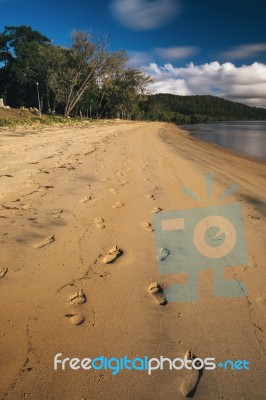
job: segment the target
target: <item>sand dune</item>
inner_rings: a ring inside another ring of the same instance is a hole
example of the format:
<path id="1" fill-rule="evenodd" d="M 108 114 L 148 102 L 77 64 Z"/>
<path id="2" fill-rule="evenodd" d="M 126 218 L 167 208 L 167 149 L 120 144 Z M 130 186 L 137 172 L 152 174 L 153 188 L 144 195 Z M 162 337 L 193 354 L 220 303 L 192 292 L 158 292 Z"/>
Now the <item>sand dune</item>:
<path id="1" fill-rule="evenodd" d="M 145 357 L 182 357 L 188 349 L 201 358 L 212 357 L 218 359 L 249 360 L 251 370 L 235 371 L 218 369 L 203 372 L 198 382 L 198 374 L 191 376 L 197 385 L 194 397 L 202 400 L 265 399 L 264 362 L 266 321 L 265 258 L 266 170 L 265 163 L 240 156 L 214 145 L 194 139 L 172 124 L 133 122 L 112 122 L 81 127 L 4 130 L 0 132 L 1 155 L 0 166 L 0 213 L 1 235 L 0 270 L 0 398 L 7 400 L 29 399 L 70 400 L 92 399 L 103 400 L 182 399 L 189 384 L 188 371 L 157 370 L 149 377 L 146 371 L 122 371 L 115 376 L 109 371 L 53 370 L 54 355 L 61 352 L 66 357 Z M 225 271 L 225 276 L 240 279 L 248 286 L 248 295 L 241 298 L 218 298 L 213 296 L 211 269 L 199 273 L 199 301 L 164 304 L 163 291 L 169 284 L 186 282 L 186 274 L 160 275 L 157 267 L 152 219 L 154 214 L 166 211 L 202 207 L 200 203 L 184 194 L 182 186 L 187 185 L 207 203 L 204 176 L 207 171 L 215 173 L 212 203 L 235 181 L 239 186 L 239 191 L 226 199 L 224 203 L 236 202 L 243 205 L 249 260 L 249 264 L 230 268 Z"/>

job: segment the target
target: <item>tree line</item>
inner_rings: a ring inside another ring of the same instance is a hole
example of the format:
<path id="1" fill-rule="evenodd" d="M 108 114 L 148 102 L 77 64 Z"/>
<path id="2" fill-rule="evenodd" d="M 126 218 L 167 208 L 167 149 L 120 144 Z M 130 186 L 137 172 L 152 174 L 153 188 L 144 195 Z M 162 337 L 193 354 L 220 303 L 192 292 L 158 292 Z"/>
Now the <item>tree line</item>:
<path id="1" fill-rule="evenodd" d="M 259 120 L 266 119 L 266 109 L 252 107 L 213 96 L 182 96 L 167 94 L 148 95 L 147 88 L 152 80 L 138 68 L 129 68 L 128 63 L 128 58 L 124 51 L 110 52 L 110 40 L 104 34 L 95 35 L 81 31 L 74 31 L 72 35 L 72 45 L 68 48 L 54 45 L 49 38 L 27 26 L 22 25 L 17 27 L 13 26 L 6 26 L 0 34 L 0 97 L 4 98 L 6 104 L 16 108 L 23 106 L 28 107 L 40 107 L 43 112 L 53 114 L 62 114 L 66 117 L 81 113 L 89 118 L 118 118 L 161 121 L 180 123 L 193 123 L 222 120 Z"/>
<path id="2" fill-rule="evenodd" d="M 144 113 L 149 120 L 182 123 L 199 123 L 209 121 L 240 120 L 266 120 L 266 110 L 262 108 L 252 107 L 239 103 L 223 99 L 215 96 L 207 95 L 183 96 L 168 94 L 155 94 L 157 95 L 147 96 L 146 100 L 141 102 L 141 107 Z"/>
<path id="3" fill-rule="evenodd" d="M 0 35 L 0 97 L 4 97 L 7 104 L 13 107 L 36 107 L 38 94 L 42 111 L 49 113 L 62 113 L 66 117 L 80 110 L 88 116 L 107 117 L 122 117 L 131 118 L 137 110 L 140 97 L 142 96 L 150 79 L 137 68 L 129 68 L 127 64 L 128 58 L 123 51 L 111 52 L 109 38 L 105 35 L 95 35 L 81 31 L 74 31 L 72 35 L 72 45 L 68 48 L 53 45 L 47 37 L 27 26 L 22 25 L 18 27 L 8 25 Z"/>

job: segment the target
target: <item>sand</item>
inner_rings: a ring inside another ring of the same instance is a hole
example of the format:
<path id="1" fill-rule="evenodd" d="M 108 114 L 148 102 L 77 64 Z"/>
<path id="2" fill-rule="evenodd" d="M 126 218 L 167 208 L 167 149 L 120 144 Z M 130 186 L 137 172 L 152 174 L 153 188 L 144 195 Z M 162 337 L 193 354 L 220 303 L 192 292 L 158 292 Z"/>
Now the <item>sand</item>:
<path id="1" fill-rule="evenodd" d="M 214 357 L 218 360 L 246 360 L 250 362 L 250 371 L 225 371 L 218 368 L 213 371 L 204 371 L 197 385 L 194 398 L 204 400 L 265 399 L 265 343 L 266 315 L 265 262 L 266 164 L 193 138 L 172 124 L 137 122 L 108 122 L 79 127 L 8 129 L 0 131 L 1 158 L 0 163 L 0 222 L 1 226 L 0 279 L 0 398 L 7 400 L 29 399 L 70 400 L 93 399 L 102 400 L 183 399 L 184 386 L 188 385 L 187 371 L 154 371 L 150 377 L 146 371 L 123 371 L 113 377 L 110 371 L 53 370 L 53 358 L 59 352 L 65 357 L 143 357 L 182 357 L 188 349 L 201 358 Z M 158 304 L 149 291 L 149 285 L 157 281 L 162 289 L 173 283 L 186 282 L 186 274 L 160 275 L 157 267 L 152 219 L 162 211 L 202 207 L 200 203 L 184 194 L 182 186 L 187 185 L 199 196 L 206 200 L 204 175 L 207 171 L 216 174 L 212 204 L 235 181 L 239 186 L 238 192 L 225 199 L 225 203 L 236 202 L 243 206 L 249 257 L 249 264 L 226 269 L 225 276 L 243 280 L 248 288 L 248 295 L 241 298 L 217 298 L 212 295 L 212 270 L 199 272 L 199 302 Z M 103 263 L 107 255 L 112 262 Z"/>

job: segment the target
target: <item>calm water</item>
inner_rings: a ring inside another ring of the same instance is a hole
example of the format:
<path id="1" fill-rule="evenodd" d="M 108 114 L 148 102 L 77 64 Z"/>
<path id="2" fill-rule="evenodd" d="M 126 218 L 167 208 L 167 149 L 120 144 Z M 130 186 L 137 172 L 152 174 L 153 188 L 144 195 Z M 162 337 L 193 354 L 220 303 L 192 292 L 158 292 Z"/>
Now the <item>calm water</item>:
<path id="1" fill-rule="evenodd" d="M 240 122 L 234 121 L 236 122 L 228 122 L 210 123 L 190 125 L 183 126 L 192 134 L 195 135 L 201 139 L 223 146 L 228 147 L 238 152 L 266 160 L 266 121 L 256 121 Z"/>

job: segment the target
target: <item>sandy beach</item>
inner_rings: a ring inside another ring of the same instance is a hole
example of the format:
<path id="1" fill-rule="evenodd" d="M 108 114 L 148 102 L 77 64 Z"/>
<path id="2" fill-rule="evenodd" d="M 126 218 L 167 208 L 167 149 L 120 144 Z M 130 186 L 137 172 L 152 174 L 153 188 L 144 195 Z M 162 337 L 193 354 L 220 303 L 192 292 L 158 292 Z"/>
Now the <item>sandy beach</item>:
<path id="1" fill-rule="evenodd" d="M 121 371 L 115 376 L 110 371 L 54 370 L 54 356 L 59 353 L 68 358 L 99 357 L 167 357 L 171 359 L 183 356 L 186 350 L 191 350 L 199 358 L 213 357 L 217 360 L 249 360 L 250 370 L 223 370 L 203 371 L 194 394 L 194 399 L 209 400 L 265 400 L 265 366 L 266 292 L 265 286 L 266 230 L 266 166 L 264 162 L 239 155 L 215 145 L 195 139 L 173 124 L 159 123 L 113 121 L 75 127 L 23 128 L 0 130 L 0 199 L 1 248 L 0 257 L 0 399 L 7 400 L 115 400 L 119 399 L 140 400 L 162 399 L 176 400 L 184 398 L 180 389 L 187 375 L 187 370 L 156 370 L 149 376 L 146 371 Z M 187 274 L 161 275 L 158 270 L 151 222 L 155 211 L 182 210 L 203 207 L 200 202 L 185 195 L 182 187 L 188 186 L 207 203 L 204 175 L 207 171 L 215 174 L 211 204 L 234 182 L 239 186 L 238 191 L 225 199 L 224 204 L 237 203 L 242 205 L 249 260 L 247 264 L 225 269 L 225 277 L 242 280 L 247 285 L 248 295 L 240 298 L 218 298 L 213 295 L 212 282 L 212 269 L 199 272 L 199 302 L 170 302 L 162 307 L 148 290 L 150 282 L 157 281 L 164 288 L 173 283 L 187 282 Z M 113 263 L 104 263 L 105 257 L 115 255 Z"/>

